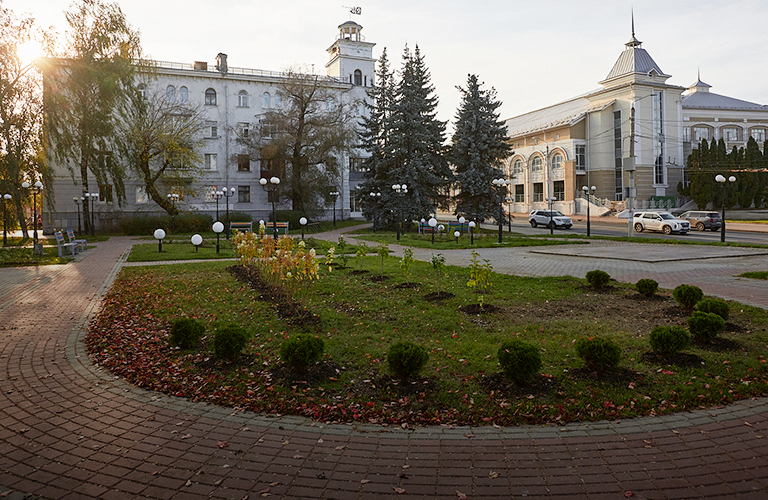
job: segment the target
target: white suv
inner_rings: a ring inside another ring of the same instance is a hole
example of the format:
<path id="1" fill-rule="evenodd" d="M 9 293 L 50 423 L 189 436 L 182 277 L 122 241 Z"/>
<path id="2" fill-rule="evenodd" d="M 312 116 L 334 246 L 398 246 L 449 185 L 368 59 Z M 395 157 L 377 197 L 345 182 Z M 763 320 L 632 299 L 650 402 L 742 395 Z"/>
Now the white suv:
<path id="1" fill-rule="evenodd" d="M 572 225 L 572 221 L 570 217 L 565 216 L 560 212 L 556 210 L 548 211 L 550 210 L 533 210 L 529 216 L 529 221 L 532 227 L 536 227 L 540 225 L 548 227 L 571 229 Z"/>
<path id="2" fill-rule="evenodd" d="M 690 223 L 686 220 L 680 219 L 667 212 L 635 212 L 634 217 L 634 231 L 641 232 L 645 230 L 658 231 L 668 234 L 675 232 L 682 234 L 690 232 Z"/>

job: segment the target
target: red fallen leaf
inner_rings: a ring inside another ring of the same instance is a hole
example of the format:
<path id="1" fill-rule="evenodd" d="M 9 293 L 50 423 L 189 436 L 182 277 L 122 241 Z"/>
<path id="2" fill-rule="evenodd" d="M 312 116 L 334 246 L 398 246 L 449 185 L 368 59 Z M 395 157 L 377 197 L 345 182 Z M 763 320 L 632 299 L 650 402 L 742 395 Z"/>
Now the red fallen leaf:
<path id="1" fill-rule="evenodd" d="M 393 487 L 394 491 L 398 494 L 402 494 L 405 493 L 406 490 L 402 488 L 397 487 Z"/>
<path id="2" fill-rule="evenodd" d="M 229 446 L 228 442 L 224 441 L 218 441 L 217 444 L 218 447 L 221 448 L 225 448 Z"/>
<path id="3" fill-rule="evenodd" d="M 674 375 L 674 372 L 665 369 L 661 371 L 662 374 L 669 375 Z"/>
<path id="4" fill-rule="evenodd" d="M 624 494 L 625 497 L 628 498 L 632 497 L 634 495 L 633 492 L 628 490 Z"/>
<path id="5" fill-rule="evenodd" d="M 467 499 L 467 495 L 457 490 L 456 493 L 459 499 L 461 500 L 465 500 Z"/>

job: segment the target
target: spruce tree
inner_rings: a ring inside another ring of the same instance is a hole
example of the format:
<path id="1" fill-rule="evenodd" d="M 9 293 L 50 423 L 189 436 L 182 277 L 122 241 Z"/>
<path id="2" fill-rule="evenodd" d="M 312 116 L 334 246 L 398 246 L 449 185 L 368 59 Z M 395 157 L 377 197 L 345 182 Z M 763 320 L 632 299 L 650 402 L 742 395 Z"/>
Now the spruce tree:
<path id="1" fill-rule="evenodd" d="M 449 156 L 455 170 L 455 184 L 459 191 L 455 198 L 456 202 L 455 214 L 480 221 L 493 217 L 498 220 L 500 216 L 500 205 L 504 200 L 505 192 L 492 185 L 492 180 L 504 176 L 502 161 L 508 155 L 511 148 L 506 141 L 506 131 L 497 111 L 502 102 L 496 100 L 496 89 L 483 90 L 476 75 L 469 75 L 466 88 L 457 87 L 463 96 L 456 117 L 456 124 Z"/>

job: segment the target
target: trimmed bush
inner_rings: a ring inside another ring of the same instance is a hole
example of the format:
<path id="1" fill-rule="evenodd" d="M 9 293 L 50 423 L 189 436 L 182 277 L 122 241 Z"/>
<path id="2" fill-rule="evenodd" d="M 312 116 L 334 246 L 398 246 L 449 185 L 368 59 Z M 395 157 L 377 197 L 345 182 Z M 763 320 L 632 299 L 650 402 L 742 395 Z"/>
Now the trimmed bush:
<path id="1" fill-rule="evenodd" d="M 673 297 L 685 310 L 689 311 L 693 310 L 694 306 L 703 298 L 703 292 L 699 287 L 683 284 L 681 284 L 673 290 Z"/>
<path id="2" fill-rule="evenodd" d="M 691 339 L 690 335 L 685 328 L 678 326 L 660 326 L 654 328 L 651 332 L 649 338 L 650 346 L 653 351 L 666 356 L 672 356 L 682 351 L 690 345 Z"/>
<path id="3" fill-rule="evenodd" d="M 647 297 L 651 297 L 654 296 L 658 288 L 658 282 L 652 279 L 640 279 L 635 286 L 637 291 L 641 294 Z"/>
<path id="4" fill-rule="evenodd" d="M 389 367 L 402 382 L 406 382 L 417 375 L 426 364 L 429 358 L 427 350 L 422 346 L 409 342 L 400 342 L 391 346 L 387 355 L 387 360 Z"/>
<path id="5" fill-rule="evenodd" d="M 288 338 L 282 343 L 280 351 L 280 356 L 283 361 L 293 369 L 299 372 L 304 372 L 309 366 L 314 364 L 321 359 L 324 349 L 324 340 L 309 334 L 300 334 Z"/>
<path id="6" fill-rule="evenodd" d="M 694 308 L 698 311 L 712 313 L 716 314 L 724 320 L 727 320 L 729 315 L 729 305 L 724 300 L 711 298 L 713 299 L 705 299 L 698 302 Z"/>
<path id="7" fill-rule="evenodd" d="M 717 314 L 699 311 L 694 311 L 687 321 L 691 335 L 696 339 L 702 342 L 712 342 L 725 327 L 725 320 Z"/>
<path id="8" fill-rule="evenodd" d="M 192 318 L 181 318 L 174 321 L 171 329 L 169 341 L 170 343 L 183 349 L 190 349 L 196 347 L 204 334 L 206 329 L 204 324 Z"/>
<path id="9" fill-rule="evenodd" d="M 519 385 L 524 385 L 530 382 L 538 373 L 542 366 L 541 356 L 538 348 L 530 344 L 517 339 L 503 342 L 497 353 L 502 370 L 507 377 Z"/>
<path id="10" fill-rule="evenodd" d="M 156 229 L 161 228 L 169 234 L 172 226 L 176 233 L 201 233 L 212 232 L 213 217 L 209 215 L 196 212 L 180 212 L 175 218 L 172 225 L 171 216 L 166 215 L 139 215 L 124 217 L 119 221 L 119 225 L 122 232 L 127 235 L 151 235 Z"/>
<path id="11" fill-rule="evenodd" d="M 247 345 L 250 337 L 246 330 L 238 325 L 233 324 L 229 324 L 217 329 L 214 335 L 212 347 L 215 356 L 219 358 L 225 358 L 231 360 L 237 359 Z"/>
<path id="12" fill-rule="evenodd" d="M 230 212 L 229 217 L 230 222 L 251 222 L 254 220 L 250 214 L 241 212 Z"/>
<path id="13" fill-rule="evenodd" d="M 602 288 L 609 283 L 610 277 L 608 273 L 604 271 L 600 270 L 594 270 L 586 273 L 586 280 L 589 285 L 595 288 Z"/>
<path id="14" fill-rule="evenodd" d="M 584 337 L 577 340 L 575 345 L 578 356 L 584 361 L 586 366 L 591 370 L 601 374 L 613 368 L 619 363 L 621 356 L 621 348 L 616 342 L 610 339 L 599 337 L 588 338 Z"/>

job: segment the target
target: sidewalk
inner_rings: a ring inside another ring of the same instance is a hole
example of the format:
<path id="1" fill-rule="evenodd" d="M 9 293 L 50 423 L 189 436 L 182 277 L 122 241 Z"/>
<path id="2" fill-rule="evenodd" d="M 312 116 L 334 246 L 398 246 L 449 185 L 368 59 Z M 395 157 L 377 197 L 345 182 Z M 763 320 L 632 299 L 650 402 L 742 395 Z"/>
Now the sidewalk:
<path id="1" fill-rule="evenodd" d="M 84 329 L 127 255 L 131 239 L 113 238 L 84 253 L 82 259 L 64 266 L 0 269 L 0 495 L 6 498 L 85 499 L 206 499 L 210 498 L 361 499 L 498 499 L 521 498 L 598 499 L 725 498 L 764 499 L 768 494 L 768 398 L 733 405 L 662 417 L 540 427 L 435 427 L 408 429 L 366 425 L 324 425 L 301 418 L 259 415 L 192 402 L 136 388 L 93 366 L 83 349 Z M 548 273 L 570 268 L 578 276 L 590 257 L 541 255 L 487 248 L 511 272 L 522 267 L 532 273 L 544 270 L 527 264 L 528 259 L 549 259 Z M 707 264 L 702 271 L 679 262 L 658 263 L 619 261 L 632 263 L 627 275 L 666 265 L 690 276 L 705 276 L 714 269 Z M 729 262 L 732 270 L 748 267 L 751 256 L 710 259 Z M 466 264 L 466 251 L 451 251 L 445 256 L 460 265 Z M 730 293 L 725 271 L 718 275 L 723 293 Z M 323 235 L 335 241 L 341 231 Z"/>

